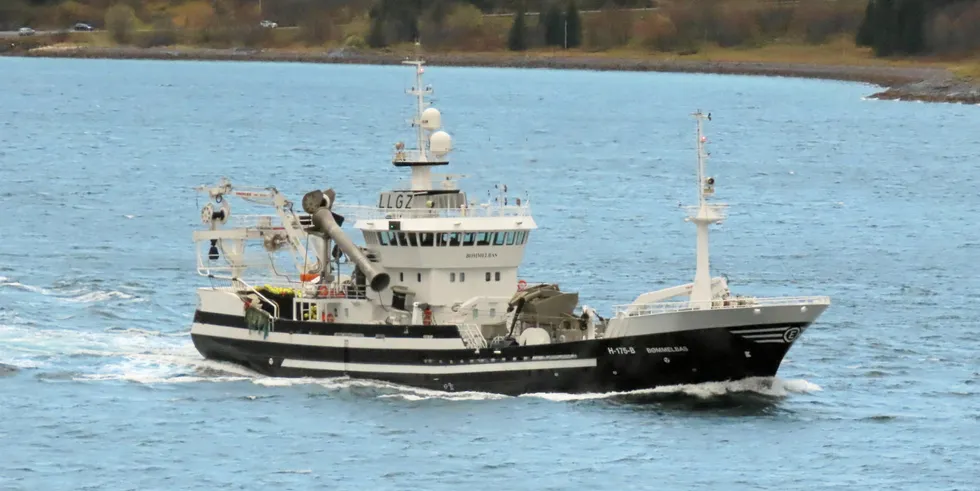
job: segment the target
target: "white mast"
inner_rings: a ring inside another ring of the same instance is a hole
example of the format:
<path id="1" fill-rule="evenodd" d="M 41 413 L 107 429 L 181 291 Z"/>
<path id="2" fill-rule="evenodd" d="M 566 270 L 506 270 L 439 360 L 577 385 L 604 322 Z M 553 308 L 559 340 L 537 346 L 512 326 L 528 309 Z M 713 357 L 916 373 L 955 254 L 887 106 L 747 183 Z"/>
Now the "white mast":
<path id="1" fill-rule="evenodd" d="M 687 220 L 694 222 L 697 228 L 696 273 L 690 297 L 692 307 L 703 309 L 710 308 L 712 299 L 709 257 L 709 225 L 713 223 L 720 223 L 725 217 L 726 204 L 709 204 L 706 199 L 714 194 L 714 178 L 705 176 L 705 163 L 707 156 L 705 149 L 705 138 L 702 131 L 702 121 L 706 119 L 710 120 L 710 114 L 706 115 L 699 110 L 693 114 L 697 121 L 697 140 L 698 162 L 697 176 L 698 180 L 698 206 L 689 207 L 691 213 Z"/>
<path id="2" fill-rule="evenodd" d="M 411 190 L 432 190 L 431 165 L 444 165 L 448 162 L 443 158 L 451 150 L 451 138 L 443 131 L 437 131 L 441 125 L 441 114 L 434 108 L 430 108 L 425 98 L 433 92 L 431 86 L 423 86 L 424 61 L 418 55 L 415 60 L 406 60 L 401 63 L 415 67 L 415 85 L 406 92 L 416 98 L 416 108 L 415 115 L 409 122 L 416 130 L 416 150 L 404 151 L 404 145 L 400 142 L 396 147 L 396 155 L 394 160 L 397 166 L 401 162 L 412 166 Z M 417 42 L 416 47 L 418 52 L 421 45 Z"/>

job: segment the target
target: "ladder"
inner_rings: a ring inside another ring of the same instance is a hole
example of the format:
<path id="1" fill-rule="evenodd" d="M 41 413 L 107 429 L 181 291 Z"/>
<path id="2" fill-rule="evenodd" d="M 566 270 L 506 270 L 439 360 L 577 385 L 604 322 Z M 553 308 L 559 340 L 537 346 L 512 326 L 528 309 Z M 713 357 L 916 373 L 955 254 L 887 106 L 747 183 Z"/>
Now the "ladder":
<path id="1" fill-rule="evenodd" d="M 476 350 L 487 347 L 487 342 L 480 329 L 479 325 L 470 323 L 457 324 L 457 326 L 461 337 L 465 346 L 470 349 Z"/>

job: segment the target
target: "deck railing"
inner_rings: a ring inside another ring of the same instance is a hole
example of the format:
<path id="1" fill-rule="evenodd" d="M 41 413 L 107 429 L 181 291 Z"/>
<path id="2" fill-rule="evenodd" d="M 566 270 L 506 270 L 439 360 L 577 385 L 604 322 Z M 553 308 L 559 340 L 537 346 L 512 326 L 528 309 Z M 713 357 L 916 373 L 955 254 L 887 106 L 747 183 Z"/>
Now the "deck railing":
<path id="1" fill-rule="evenodd" d="M 514 217 L 531 216 L 531 211 L 529 205 L 495 205 L 481 204 L 465 208 L 426 208 L 404 209 L 382 208 L 373 206 L 355 205 L 338 205 L 333 208 L 334 212 L 343 216 L 348 219 L 361 220 L 384 219 L 437 218 L 477 217 Z"/>
<path id="2" fill-rule="evenodd" d="M 796 297 L 733 297 L 725 300 L 720 299 L 704 302 L 681 301 L 677 302 L 664 302 L 641 304 L 614 305 L 614 316 L 637 316 L 699 310 L 736 309 L 758 307 L 789 306 L 824 305 L 830 305 L 830 296 L 798 296 Z"/>

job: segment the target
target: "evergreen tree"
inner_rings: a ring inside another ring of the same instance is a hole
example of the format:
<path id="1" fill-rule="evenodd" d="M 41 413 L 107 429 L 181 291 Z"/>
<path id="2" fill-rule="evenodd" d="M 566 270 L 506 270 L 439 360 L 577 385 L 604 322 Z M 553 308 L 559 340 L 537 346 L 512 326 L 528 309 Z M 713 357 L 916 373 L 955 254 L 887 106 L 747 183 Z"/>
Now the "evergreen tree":
<path id="1" fill-rule="evenodd" d="M 508 49 L 512 51 L 523 51 L 527 49 L 525 26 L 525 10 L 523 4 L 522 4 L 516 13 L 508 37 Z"/>
<path id="2" fill-rule="evenodd" d="M 903 52 L 910 55 L 919 54 L 924 50 L 924 37 L 923 33 L 925 21 L 925 7 L 922 0 L 902 0 L 900 6 L 900 45 Z"/>
<path id="3" fill-rule="evenodd" d="M 562 17 L 562 13 L 556 2 L 552 2 L 548 9 L 540 19 L 544 29 L 544 41 L 546 45 L 553 46 L 563 46 L 564 42 L 564 26 Z"/>
<path id="4" fill-rule="evenodd" d="M 387 45 L 384 32 L 384 20 L 380 10 L 378 7 L 372 7 L 369 14 L 370 20 L 370 28 L 366 41 L 369 46 L 373 48 L 379 48 L 384 47 Z"/>
<path id="5" fill-rule="evenodd" d="M 574 0 L 569 0 L 566 12 L 565 20 L 566 22 L 565 29 L 567 29 L 567 48 L 575 48 L 581 46 L 582 32 L 582 25 L 580 15 Z"/>
<path id="6" fill-rule="evenodd" d="M 875 21 L 875 0 L 868 0 L 865 13 L 856 35 L 856 44 L 859 46 L 872 46 L 874 43 Z"/>
<path id="7" fill-rule="evenodd" d="M 895 47 L 894 41 L 897 24 L 896 19 L 896 11 L 893 0 L 876 0 L 874 23 L 874 40 L 873 47 L 875 56 L 882 57 L 886 57 L 893 54 Z"/>

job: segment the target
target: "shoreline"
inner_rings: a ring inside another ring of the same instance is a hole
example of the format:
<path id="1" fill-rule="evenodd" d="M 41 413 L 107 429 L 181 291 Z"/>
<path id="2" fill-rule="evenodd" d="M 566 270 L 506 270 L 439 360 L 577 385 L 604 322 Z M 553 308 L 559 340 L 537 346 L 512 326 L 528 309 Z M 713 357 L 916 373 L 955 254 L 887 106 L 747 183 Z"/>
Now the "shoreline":
<path id="1" fill-rule="evenodd" d="M 980 83 L 959 80 L 946 68 L 921 66 L 842 65 L 741 61 L 724 61 L 636 58 L 578 55 L 517 54 L 506 53 L 427 53 L 424 57 L 428 65 L 439 66 L 558 69 L 613 71 L 638 71 L 793 77 L 869 83 L 885 89 L 867 96 L 872 99 L 973 104 L 980 104 Z M 50 45 L 1 55 L 27 57 L 98 59 L 125 59 L 282 62 L 382 65 L 400 64 L 406 57 L 399 53 L 362 51 L 343 48 L 320 51 L 296 51 L 242 48 L 157 48 L 74 46 Z"/>

